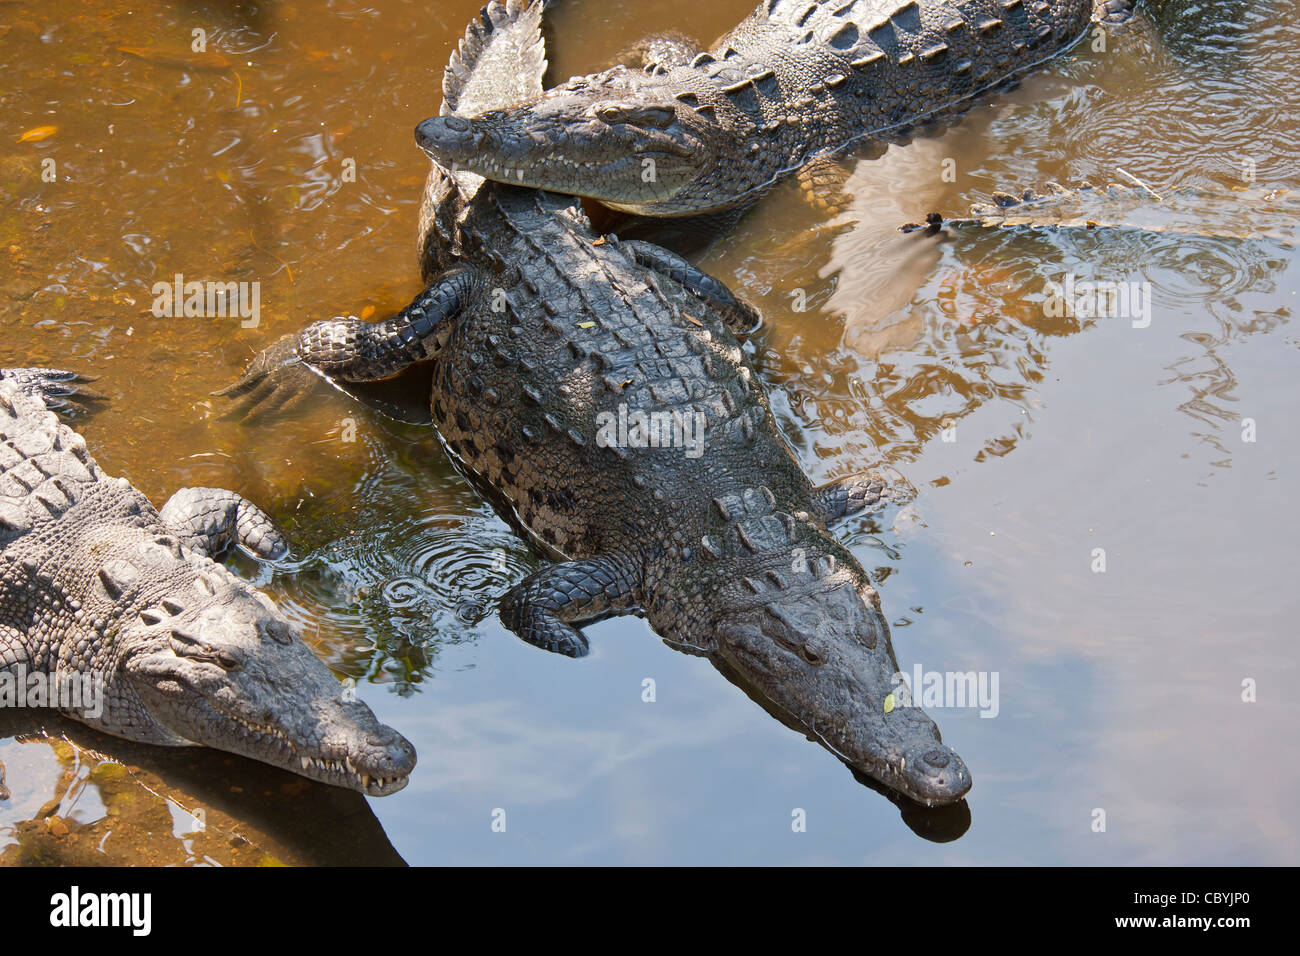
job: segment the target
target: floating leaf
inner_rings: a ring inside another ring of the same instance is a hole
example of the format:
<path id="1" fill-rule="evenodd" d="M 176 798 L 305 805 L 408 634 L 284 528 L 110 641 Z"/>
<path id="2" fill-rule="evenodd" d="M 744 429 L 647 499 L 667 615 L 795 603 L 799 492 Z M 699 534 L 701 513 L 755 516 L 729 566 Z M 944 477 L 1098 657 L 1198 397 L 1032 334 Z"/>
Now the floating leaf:
<path id="1" fill-rule="evenodd" d="M 588 329 L 594 327 L 596 323 L 594 322 L 587 322 L 577 323 L 577 327 L 583 329 Z"/>
<path id="2" fill-rule="evenodd" d="M 888 714 L 895 708 L 895 700 L 894 695 L 891 693 L 884 698 L 884 713 Z"/>
<path id="3" fill-rule="evenodd" d="M 44 140 L 54 135 L 57 131 L 57 126 L 49 125 L 43 126 L 35 127 L 26 131 L 19 136 L 19 142 L 36 142 Z"/>

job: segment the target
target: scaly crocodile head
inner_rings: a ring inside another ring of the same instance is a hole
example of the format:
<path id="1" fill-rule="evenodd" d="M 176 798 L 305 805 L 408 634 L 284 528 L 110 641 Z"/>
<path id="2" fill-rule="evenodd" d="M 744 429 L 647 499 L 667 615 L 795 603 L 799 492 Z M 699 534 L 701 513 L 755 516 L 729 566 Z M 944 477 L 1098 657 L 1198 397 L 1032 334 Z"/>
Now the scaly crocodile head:
<path id="1" fill-rule="evenodd" d="M 801 552 L 793 570 L 789 564 L 749 572 L 740 587 L 729 585 L 715 603 L 719 607 L 744 607 L 740 612 L 719 613 L 714 624 L 715 645 L 711 655 L 721 670 L 782 720 L 805 731 L 864 775 L 926 807 L 957 803 L 972 786 L 971 776 L 960 756 L 943 743 L 935 723 L 902 693 L 887 623 L 879 611 L 879 598 L 852 557 L 835 545 L 811 557 Z"/>
<path id="2" fill-rule="evenodd" d="M 416 761 L 413 747 L 394 730 L 378 722 L 371 710 L 352 696 L 309 649 L 271 601 L 220 566 L 182 551 L 173 537 L 161 536 L 116 552 L 100 569 L 96 592 L 88 596 L 87 612 L 111 620 L 100 662 L 109 672 L 102 715 L 85 721 L 112 734 L 147 743 L 206 746 L 258 760 L 322 782 L 380 797 L 403 789 Z"/>
<path id="3" fill-rule="evenodd" d="M 449 168 L 454 165 L 492 180 L 594 198 L 618 210 L 664 216 L 693 213 L 709 192 L 719 158 L 736 138 L 710 116 L 675 98 L 662 78 L 618 67 L 601 74 L 576 78 L 529 101 L 508 108 L 488 110 L 473 116 L 445 115 L 423 121 L 416 130 L 417 143 L 436 163 Z M 708 206 L 719 206 L 718 197 L 710 196 Z"/>

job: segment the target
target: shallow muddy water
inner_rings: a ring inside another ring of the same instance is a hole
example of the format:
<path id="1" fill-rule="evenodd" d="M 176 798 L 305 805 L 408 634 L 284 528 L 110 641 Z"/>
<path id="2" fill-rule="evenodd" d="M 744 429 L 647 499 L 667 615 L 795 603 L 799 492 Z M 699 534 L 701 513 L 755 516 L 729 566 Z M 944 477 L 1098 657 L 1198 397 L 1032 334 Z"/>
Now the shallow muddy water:
<path id="1" fill-rule="evenodd" d="M 136 748 L 52 718 L 5 714 L 0 749 L 13 799 L 0 804 L 0 862 L 213 863 L 943 863 L 1300 863 L 1295 627 L 1300 333 L 1292 324 L 1300 278 L 1293 219 L 1251 204 L 1259 191 L 1299 187 L 1295 119 L 1300 113 L 1300 2 L 1157 2 L 1100 52 L 1085 44 L 970 113 L 952 129 L 855 165 L 852 210 L 834 224 L 784 186 L 696 260 L 765 310 L 769 323 L 750 348 L 793 447 L 818 480 L 888 464 L 918 488 L 913 504 L 848 524 L 841 532 L 877 581 L 903 671 L 977 673 L 998 695 L 986 707 L 927 707 L 976 780 L 966 805 L 938 814 L 901 806 L 863 785 L 826 751 L 779 724 L 703 661 L 671 651 L 637 618 L 590 626 L 592 657 L 575 662 L 526 647 L 496 621 L 495 598 L 539 562 L 453 470 L 427 427 L 395 423 L 322 386 L 305 412 L 275 425 L 241 426 L 211 394 L 276 337 L 335 314 L 385 315 L 419 291 L 413 234 L 426 160 L 413 144 L 413 126 L 438 108 L 442 67 L 479 2 L 0 3 L 0 364 L 51 364 L 95 375 L 106 404 L 76 422 L 101 464 L 161 502 L 180 485 L 230 486 L 267 507 L 294 539 L 296 560 L 273 572 L 238 563 L 282 603 L 329 665 L 416 745 L 421 763 L 405 792 L 369 801 L 231 757 Z M 1125 180 L 1125 172 L 1159 191 L 1193 186 L 1212 198 L 1169 231 L 899 233 L 932 210 L 955 214 L 997 189 Z M 753 4 L 564 0 L 549 22 L 552 79 L 599 67 L 645 31 L 677 28 L 709 43 Z M 152 285 L 174 278 L 260 283 L 256 327 L 235 318 L 154 318 Z M 1048 286 L 1069 276 L 1135 290 L 1131 316 L 1054 316 Z"/>

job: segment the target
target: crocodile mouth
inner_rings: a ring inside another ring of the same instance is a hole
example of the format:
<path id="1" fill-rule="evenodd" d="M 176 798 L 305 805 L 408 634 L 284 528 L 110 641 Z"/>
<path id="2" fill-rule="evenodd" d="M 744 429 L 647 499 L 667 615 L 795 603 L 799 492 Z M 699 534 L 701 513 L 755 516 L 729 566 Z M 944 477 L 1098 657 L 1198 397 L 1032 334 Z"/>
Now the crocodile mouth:
<path id="1" fill-rule="evenodd" d="M 972 777 L 960 755 L 943 743 L 934 724 L 920 709 L 898 705 L 888 711 L 867 702 L 879 698 L 854 674 L 870 670 L 866 666 L 850 670 L 826 657 L 825 646 L 803 643 L 804 655 L 782 645 L 776 633 L 765 636 L 762 643 L 745 642 L 745 628 L 732 630 L 733 640 L 722 642 L 722 653 L 709 655 L 724 674 L 780 722 L 817 742 L 851 768 L 914 803 L 930 809 L 958 803 L 972 787 Z M 817 676 L 829 666 L 840 679 Z M 826 698 L 815 710 L 807 705 L 807 699 Z M 816 645 L 820 652 L 810 659 L 805 654 Z"/>
<path id="2" fill-rule="evenodd" d="M 489 128 L 481 119 L 472 120 L 453 115 L 428 118 L 418 125 L 414 134 L 418 146 L 435 162 L 447 168 L 461 170 L 499 182 L 526 187 L 592 196 L 610 204 L 662 201 L 675 195 L 700 173 L 691 148 L 663 134 L 641 135 L 635 147 L 631 139 L 605 127 L 605 136 L 579 138 L 575 132 L 567 150 L 555 144 L 545 149 L 527 137 Z"/>
<path id="3" fill-rule="evenodd" d="M 937 741 L 927 741 L 907 753 L 892 753 L 887 756 L 847 753 L 848 734 L 844 729 L 832 736 L 816 725 L 805 723 L 821 744 L 847 764 L 892 790 L 927 808 L 947 806 L 960 801 L 972 787 L 973 780 L 964 762 L 952 749 Z"/>
<path id="4" fill-rule="evenodd" d="M 353 754 L 334 759 L 303 753 L 299 744 L 288 734 L 276 726 L 248 720 L 214 705 L 208 701 L 213 711 L 248 732 L 255 743 L 246 750 L 235 751 L 325 784 L 359 791 L 369 796 L 386 796 L 402 790 L 409 783 L 409 771 L 394 775 L 386 775 L 359 765 Z M 194 741 L 204 746 L 212 746 L 199 741 Z"/>

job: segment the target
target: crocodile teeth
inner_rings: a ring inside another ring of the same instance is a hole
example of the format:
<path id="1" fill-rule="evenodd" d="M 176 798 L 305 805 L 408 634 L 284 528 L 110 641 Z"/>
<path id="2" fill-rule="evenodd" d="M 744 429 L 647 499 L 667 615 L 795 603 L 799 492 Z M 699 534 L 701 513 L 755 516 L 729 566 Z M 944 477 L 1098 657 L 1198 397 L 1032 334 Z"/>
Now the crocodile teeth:
<path id="1" fill-rule="evenodd" d="M 311 759 L 305 756 L 301 756 L 300 760 L 303 771 L 310 769 Z"/>

